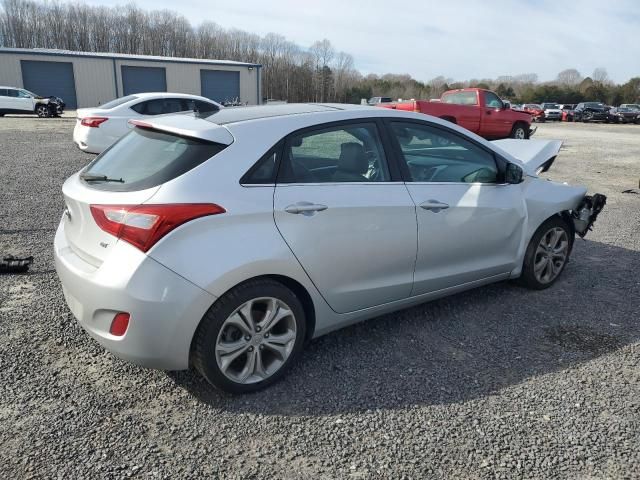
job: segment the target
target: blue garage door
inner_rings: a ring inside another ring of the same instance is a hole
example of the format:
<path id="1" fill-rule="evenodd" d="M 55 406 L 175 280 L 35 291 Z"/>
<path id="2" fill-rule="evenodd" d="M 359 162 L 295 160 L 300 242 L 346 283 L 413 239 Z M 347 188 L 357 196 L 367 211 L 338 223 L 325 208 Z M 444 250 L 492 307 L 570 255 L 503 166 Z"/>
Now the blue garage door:
<path id="1" fill-rule="evenodd" d="M 240 85 L 239 72 L 208 70 L 201 70 L 201 95 L 218 102 L 231 101 L 240 97 Z"/>
<path id="2" fill-rule="evenodd" d="M 76 94 L 73 67 L 72 63 L 68 62 L 33 61 L 21 60 L 21 65 L 24 88 L 38 95 L 46 97 L 51 96 L 56 96 L 61 98 L 65 102 L 68 109 L 73 109 L 77 108 Z"/>
<path id="3" fill-rule="evenodd" d="M 122 66 L 121 69 L 124 95 L 147 92 L 167 92 L 165 68 L 159 67 L 150 67 Z"/>

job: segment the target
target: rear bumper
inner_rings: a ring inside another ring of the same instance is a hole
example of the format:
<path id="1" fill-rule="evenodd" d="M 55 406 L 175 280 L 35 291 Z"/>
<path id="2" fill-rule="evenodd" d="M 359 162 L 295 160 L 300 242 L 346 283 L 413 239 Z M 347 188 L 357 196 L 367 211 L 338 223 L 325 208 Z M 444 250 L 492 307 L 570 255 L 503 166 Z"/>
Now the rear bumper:
<path id="1" fill-rule="evenodd" d="M 101 133 L 98 128 L 92 128 L 81 125 L 77 120 L 75 128 L 74 126 L 73 140 L 77 147 L 84 152 L 98 154 L 105 150 L 118 139 Z"/>
<path id="2" fill-rule="evenodd" d="M 56 233 L 54 244 L 55 267 L 61 282 L 65 299 L 73 315 L 88 334 L 116 356 L 144 367 L 168 370 L 188 369 L 191 340 L 201 318 L 216 298 L 124 242 L 118 242 L 99 268 L 89 264 L 77 255 L 67 242 L 62 222 Z M 109 328 L 114 317 L 117 312 L 126 312 L 130 314 L 130 323 L 125 334 L 120 337 L 109 334 Z"/>

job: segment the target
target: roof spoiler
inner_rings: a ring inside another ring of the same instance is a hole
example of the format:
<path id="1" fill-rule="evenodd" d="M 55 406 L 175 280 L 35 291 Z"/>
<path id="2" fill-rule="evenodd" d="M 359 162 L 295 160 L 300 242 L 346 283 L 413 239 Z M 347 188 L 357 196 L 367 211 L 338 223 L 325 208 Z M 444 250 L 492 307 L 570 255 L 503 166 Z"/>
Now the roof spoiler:
<path id="1" fill-rule="evenodd" d="M 188 115 L 179 115 L 161 116 L 151 119 L 139 120 L 133 119 L 128 122 L 133 127 L 157 130 L 185 137 L 194 138 L 228 146 L 234 142 L 234 138 L 231 134 L 228 129 L 222 126 L 201 118 L 193 114 Z"/>

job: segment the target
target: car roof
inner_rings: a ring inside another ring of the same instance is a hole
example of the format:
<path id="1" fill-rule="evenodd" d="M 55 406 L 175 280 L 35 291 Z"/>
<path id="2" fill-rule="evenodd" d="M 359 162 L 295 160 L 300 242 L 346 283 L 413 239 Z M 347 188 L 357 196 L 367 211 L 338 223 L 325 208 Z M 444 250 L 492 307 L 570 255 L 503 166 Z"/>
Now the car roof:
<path id="1" fill-rule="evenodd" d="M 130 96 L 134 96 L 138 99 L 162 98 L 166 97 L 187 98 L 193 98 L 202 99 L 206 100 L 211 101 L 210 99 L 197 95 L 181 93 L 165 92 L 144 92 L 140 93 L 135 93 Z"/>
<path id="2" fill-rule="evenodd" d="M 333 104 L 298 103 L 294 104 L 236 107 L 226 108 L 215 113 L 204 119 L 219 125 L 223 125 L 261 119 L 286 116 L 312 114 L 324 112 L 331 112 L 361 110 L 370 110 L 375 107 L 361 105 Z"/>

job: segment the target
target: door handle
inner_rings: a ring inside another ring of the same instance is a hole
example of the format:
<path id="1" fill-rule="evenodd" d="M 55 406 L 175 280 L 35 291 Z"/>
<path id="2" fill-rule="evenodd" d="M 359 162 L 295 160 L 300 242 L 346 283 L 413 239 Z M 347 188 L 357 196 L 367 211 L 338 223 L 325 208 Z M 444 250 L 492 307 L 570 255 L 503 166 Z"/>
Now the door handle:
<path id="1" fill-rule="evenodd" d="M 315 204 L 308 202 L 298 202 L 296 203 L 285 207 L 285 212 L 293 214 L 297 214 L 312 215 L 316 212 L 325 211 L 328 207 L 325 205 L 319 204 Z"/>
<path id="2" fill-rule="evenodd" d="M 428 200 L 420 204 L 420 206 L 423 209 L 433 211 L 434 213 L 438 213 L 442 210 L 449 208 L 449 205 L 445 203 L 440 202 L 436 200 Z"/>

